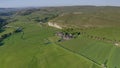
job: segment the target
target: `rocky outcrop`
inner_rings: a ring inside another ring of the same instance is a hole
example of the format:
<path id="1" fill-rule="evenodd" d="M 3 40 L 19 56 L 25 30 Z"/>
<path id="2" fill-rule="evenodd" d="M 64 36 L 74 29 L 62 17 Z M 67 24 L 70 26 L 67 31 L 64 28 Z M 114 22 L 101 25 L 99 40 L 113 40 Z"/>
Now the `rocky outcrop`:
<path id="1" fill-rule="evenodd" d="M 57 29 L 62 29 L 62 27 L 55 23 L 49 22 L 48 21 L 48 25 L 52 27 L 59 28 Z"/>

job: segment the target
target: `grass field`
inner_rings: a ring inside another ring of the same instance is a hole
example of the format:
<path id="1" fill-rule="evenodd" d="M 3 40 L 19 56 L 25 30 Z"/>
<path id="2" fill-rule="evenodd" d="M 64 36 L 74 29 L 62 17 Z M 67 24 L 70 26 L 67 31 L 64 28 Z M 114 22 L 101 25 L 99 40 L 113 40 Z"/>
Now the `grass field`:
<path id="1" fill-rule="evenodd" d="M 120 27 L 103 27 L 105 28 L 100 28 L 90 29 L 86 30 L 87 34 L 94 35 L 95 36 L 104 37 L 110 39 L 114 41 L 115 40 L 119 42 L 120 40 L 119 34 L 120 36 L 120 30 L 119 32 L 120 28 Z"/>
<path id="2" fill-rule="evenodd" d="M 32 23 L 15 22 L 15 23 L 8 24 L 11 26 L 20 26 L 24 28 L 23 31 L 24 32 L 14 34 L 12 35 L 8 38 L 4 40 L 4 45 L 0 47 L 0 55 L 1 53 L 0 60 L 0 68 L 100 68 L 100 66 L 87 59 L 82 56 L 78 54 L 75 54 L 57 45 L 54 42 L 48 41 L 45 40 L 48 39 L 48 38 L 54 36 L 54 32 L 57 30 L 50 27 L 38 24 Z M 50 42 L 51 43 L 46 43 L 46 42 Z"/>
<path id="3" fill-rule="evenodd" d="M 120 60 L 119 62 L 119 49 L 120 51 L 119 44 L 120 46 L 119 41 L 119 32 L 120 34 L 119 30 L 119 27 L 109 27 L 105 28 L 101 28 L 87 29 L 86 29 L 82 31 L 86 33 L 85 34 L 81 34 L 79 37 L 79 38 L 74 39 L 58 43 L 57 44 L 62 47 L 74 53 L 76 53 L 97 64 L 102 66 L 102 65 L 107 67 L 108 68 L 118 68 L 120 67 L 119 64 Z M 105 40 L 104 40 L 93 38 L 88 37 L 88 35 L 89 35 L 101 38 L 105 37 Z M 118 43 L 118 46 L 115 45 L 115 43 Z M 108 40 L 111 40 L 109 43 Z"/>
<path id="4" fill-rule="evenodd" d="M 93 39 L 89 38 L 85 35 L 81 35 L 80 37 L 76 39 L 70 40 L 63 42 L 58 43 L 59 45 L 68 50 L 81 55 L 94 62 L 95 63 L 99 64 L 97 65 L 101 65 L 105 64 L 104 65 L 108 67 L 106 68 L 113 68 L 117 67 L 118 68 L 120 67 L 118 63 L 120 62 L 118 56 L 119 58 L 119 47 L 115 46 L 115 44 L 113 43 L 106 42 L 102 40 Z M 106 36 L 101 34 L 96 34 L 101 32 L 98 31 L 98 33 L 96 30 L 95 34 L 93 31 L 93 35 L 99 35 Z M 113 36 L 109 38 L 115 37 Z M 110 35 L 112 35 L 111 33 Z"/>

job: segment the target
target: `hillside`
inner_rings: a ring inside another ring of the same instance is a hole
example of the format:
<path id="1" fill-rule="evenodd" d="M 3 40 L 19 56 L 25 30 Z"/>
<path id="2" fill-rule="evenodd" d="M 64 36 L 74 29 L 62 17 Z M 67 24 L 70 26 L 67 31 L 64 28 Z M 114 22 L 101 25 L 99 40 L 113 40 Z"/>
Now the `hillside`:
<path id="1" fill-rule="evenodd" d="M 9 17 L 9 15 L 5 16 L 3 14 L 0 19 L 6 21 L 0 21 L 2 23 L 6 23 L 5 25 L 1 25 L 0 32 L 0 68 L 120 68 L 119 62 L 120 42 L 120 26 L 120 16 L 119 18 L 120 12 L 120 7 L 104 6 L 99 7 L 93 6 L 66 6 L 62 7 L 48 7 L 34 8 L 24 9 L 17 11 L 13 12 Z"/>
<path id="2" fill-rule="evenodd" d="M 61 26 L 65 25 L 72 26 L 70 25 L 81 27 L 105 27 L 103 26 L 107 27 L 112 26 L 110 27 L 116 26 L 114 27 L 119 26 L 120 26 L 120 22 L 119 18 L 120 20 L 119 14 L 120 16 L 120 8 L 112 9 L 114 8 L 109 8 L 97 7 L 99 8 L 94 9 L 96 8 L 93 9 L 89 8 L 83 11 L 84 10 L 80 11 L 82 10 L 72 12 L 70 13 L 64 13 L 62 14 L 58 17 L 52 20 L 51 22 L 59 24 L 63 25 Z"/>

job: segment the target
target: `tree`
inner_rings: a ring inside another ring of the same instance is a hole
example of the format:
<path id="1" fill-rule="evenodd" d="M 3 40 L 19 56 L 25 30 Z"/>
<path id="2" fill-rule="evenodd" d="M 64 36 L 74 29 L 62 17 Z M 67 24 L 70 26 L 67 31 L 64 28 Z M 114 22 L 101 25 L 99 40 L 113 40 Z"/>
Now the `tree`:
<path id="1" fill-rule="evenodd" d="M 14 31 L 15 33 L 22 32 L 22 28 L 20 27 L 18 28 Z"/>

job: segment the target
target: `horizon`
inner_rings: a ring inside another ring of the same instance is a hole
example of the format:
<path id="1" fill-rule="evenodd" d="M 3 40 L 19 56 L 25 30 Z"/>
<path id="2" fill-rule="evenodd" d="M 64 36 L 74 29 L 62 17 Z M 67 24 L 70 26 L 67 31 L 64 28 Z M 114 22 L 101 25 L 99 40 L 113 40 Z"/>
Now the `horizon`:
<path id="1" fill-rule="evenodd" d="M 120 6 L 108 6 L 110 5 L 103 6 L 91 5 L 64 5 L 60 6 L 31 6 L 19 7 L 0 7 L 1 10 L 2 8 L 5 9 L 17 9 L 30 8 L 45 8 L 54 7 L 52 8 L 57 7 L 75 7 L 77 6 L 80 7 L 78 6 L 82 7 L 80 6 L 85 7 L 89 6 L 92 7 L 120 7 Z"/>
<path id="2" fill-rule="evenodd" d="M 53 0 L 51 1 L 47 0 L 41 1 L 43 0 L 27 0 L 21 1 L 17 0 L 5 1 L 7 0 L 3 0 L 1 1 L 0 2 L 0 8 L 17 8 L 32 7 L 52 7 L 67 6 L 88 6 L 86 5 L 91 6 L 118 6 L 119 8 L 120 4 L 120 1 L 116 0 L 103 0 L 105 1 L 97 0 L 71 0 L 67 1 L 63 0 Z"/>

